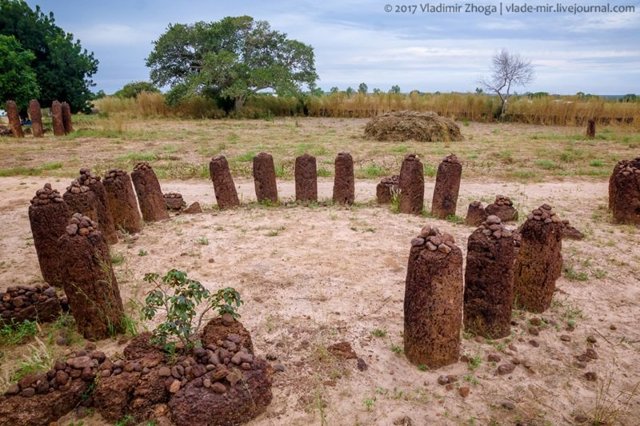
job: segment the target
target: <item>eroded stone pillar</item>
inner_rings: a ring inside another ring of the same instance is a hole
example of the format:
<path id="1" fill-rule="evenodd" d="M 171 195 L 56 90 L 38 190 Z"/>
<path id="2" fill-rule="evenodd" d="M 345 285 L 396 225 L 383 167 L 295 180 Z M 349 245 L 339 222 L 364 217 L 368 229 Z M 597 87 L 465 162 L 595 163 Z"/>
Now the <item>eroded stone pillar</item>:
<path id="1" fill-rule="evenodd" d="M 228 163 L 224 155 L 219 155 L 211 159 L 209 167 L 210 171 L 210 176 L 212 180 L 217 203 L 220 209 L 225 209 L 239 206 L 240 204 L 234 182 L 230 172 Z"/>
<path id="2" fill-rule="evenodd" d="M 402 163 L 399 181 L 400 194 L 399 211 L 403 213 L 419 215 L 422 213 L 424 202 L 424 177 L 423 166 L 417 155 L 413 154 L 409 154 L 405 158 Z"/>
<path id="3" fill-rule="evenodd" d="M 153 168 L 146 162 L 139 162 L 134 167 L 131 177 L 138 199 L 143 219 L 148 222 L 151 222 L 169 219 L 169 215 L 159 182 Z"/>
<path id="4" fill-rule="evenodd" d="M 317 179 L 316 158 L 305 153 L 304 155 L 297 157 L 295 163 L 295 186 L 296 200 L 304 202 L 313 202 L 317 201 Z"/>
<path id="5" fill-rule="evenodd" d="M 448 216 L 453 216 L 456 212 L 457 202 L 460 185 L 462 169 L 462 165 L 453 153 L 443 159 L 438 167 L 432 202 L 432 216 L 445 220 Z"/>
<path id="6" fill-rule="evenodd" d="M 275 167 L 273 157 L 267 153 L 261 152 L 253 158 L 253 173 L 256 196 L 258 202 L 263 202 L 267 201 L 273 203 L 278 203 L 278 193 L 277 189 Z"/>
<path id="7" fill-rule="evenodd" d="M 131 179 L 126 171 L 117 169 L 111 169 L 105 176 L 103 183 L 106 194 L 107 205 L 113 219 L 116 229 L 121 229 L 130 233 L 139 233 L 142 229 L 142 218 L 138 208 L 137 199 L 133 188 Z"/>
<path id="8" fill-rule="evenodd" d="M 355 197 L 355 182 L 353 158 L 348 152 L 340 152 L 335 159 L 335 172 L 333 192 L 333 202 L 339 204 L 353 204 Z"/>

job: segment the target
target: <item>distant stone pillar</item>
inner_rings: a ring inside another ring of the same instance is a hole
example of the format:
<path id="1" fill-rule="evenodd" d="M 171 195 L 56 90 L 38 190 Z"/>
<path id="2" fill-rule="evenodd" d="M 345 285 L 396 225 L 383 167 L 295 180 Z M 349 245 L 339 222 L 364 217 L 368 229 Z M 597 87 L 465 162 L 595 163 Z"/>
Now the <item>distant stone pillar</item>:
<path id="1" fill-rule="evenodd" d="M 98 226 L 108 244 L 113 244 L 117 243 L 118 239 L 113 217 L 109 208 L 107 198 L 106 191 L 100 177 L 92 174 L 90 170 L 86 168 L 81 168 L 78 180 L 79 184 L 86 186 L 95 194 L 97 203 L 96 204 Z"/>
<path id="2" fill-rule="evenodd" d="M 316 158 L 305 153 L 304 155 L 297 157 L 295 161 L 295 192 L 297 201 L 306 202 L 317 202 L 317 177 Z"/>
<path id="3" fill-rule="evenodd" d="M 63 196 L 63 198 L 72 214 L 80 213 L 84 216 L 88 217 L 96 223 L 98 220 L 98 201 L 94 192 L 87 186 L 80 183 L 78 179 L 75 179 L 67 189 Z"/>
<path id="4" fill-rule="evenodd" d="M 446 219 L 449 216 L 455 215 L 462 171 L 462 165 L 453 153 L 442 160 L 438 167 L 432 202 L 432 216 L 442 219 Z"/>
<path id="5" fill-rule="evenodd" d="M 465 225 L 477 227 L 481 225 L 487 218 L 487 214 L 484 207 L 480 201 L 474 201 L 469 204 L 467 214 L 465 220 Z"/>
<path id="6" fill-rule="evenodd" d="M 142 218 L 138 208 L 136 196 L 132 185 L 131 178 L 125 170 L 111 169 L 106 175 L 103 181 L 106 194 L 107 204 L 114 222 L 116 229 L 122 228 L 125 232 L 136 233 L 142 231 Z"/>
<path id="7" fill-rule="evenodd" d="M 377 184 L 376 191 L 376 196 L 378 204 L 390 204 L 392 201 L 394 196 L 399 196 L 399 175 L 392 175 L 394 176 L 384 178 Z"/>
<path id="8" fill-rule="evenodd" d="M 153 168 L 146 162 L 139 162 L 134 167 L 131 177 L 137 194 L 141 212 L 144 220 L 148 222 L 151 222 L 169 219 L 169 215 L 159 182 Z"/>
<path id="9" fill-rule="evenodd" d="M 41 108 L 39 103 L 36 99 L 32 99 L 29 104 L 29 114 L 31 121 L 31 127 L 32 133 L 34 137 L 43 137 L 44 132 L 43 128 Z"/>
<path id="10" fill-rule="evenodd" d="M 65 134 L 69 134 L 69 133 L 73 132 L 72 117 L 70 106 L 67 102 L 62 102 L 61 106 L 63 123 L 64 130 Z"/>
<path id="11" fill-rule="evenodd" d="M 520 229 L 521 239 L 520 246 L 516 260 L 514 275 L 515 307 L 531 312 L 541 313 L 550 307 L 555 287 L 556 280 L 560 277 L 562 266 L 562 257 L 561 250 L 562 246 L 563 224 L 561 219 L 552 210 L 551 206 L 545 204 L 531 213 Z"/>
<path id="12" fill-rule="evenodd" d="M 438 368 L 458 361 L 460 348 L 460 332 L 462 324 L 462 313 L 463 297 L 462 252 L 455 244 L 453 237 L 448 234 L 442 234 L 436 229 L 426 225 L 419 237 L 413 239 L 409 258 L 404 300 L 404 351 L 409 361 L 416 365 L 424 365 L 429 368 Z"/>
<path id="13" fill-rule="evenodd" d="M 19 138 L 24 138 L 24 133 L 22 127 L 18 109 L 16 102 L 12 100 L 6 101 L 6 110 L 8 118 L 10 128 L 14 137 Z"/>
<path id="14" fill-rule="evenodd" d="M 466 331 L 491 339 L 496 339 L 508 336 L 511 330 L 510 325 L 513 300 L 513 285 L 515 252 L 512 232 L 505 228 L 499 217 L 491 215 L 471 235 L 468 240 L 465 276 L 464 303 L 464 326 Z"/>
<path id="15" fill-rule="evenodd" d="M 596 124 L 595 119 L 589 119 L 587 123 L 587 126 L 586 135 L 588 139 L 593 139 L 595 138 L 596 130 Z"/>
<path id="16" fill-rule="evenodd" d="M 423 166 L 417 155 L 413 154 L 408 154 L 403 161 L 399 178 L 400 199 L 399 206 L 399 211 L 403 213 L 419 215 L 422 213 L 424 205 L 424 175 Z"/>
<path id="17" fill-rule="evenodd" d="M 268 201 L 272 203 L 278 203 L 278 193 L 277 189 L 275 167 L 273 158 L 269 153 L 261 152 L 253 158 L 253 173 L 256 196 L 258 202 Z"/>
<path id="18" fill-rule="evenodd" d="M 211 159 L 209 166 L 210 173 L 218 206 L 220 209 L 224 209 L 236 207 L 240 205 L 237 193 L 232 176 L 230 172 L 228 163 L 224 155 L 219 155 Z"/>
<path id="19" fill-rule="evenodd" d="M 64 234 L 69 219 L 71 215 L 66 204 L 58 191 L 53 189 L 48 182 L 43 188 L 38 190 L 29 207 L 29 219 L 35 247 L 41 271 L 44 281 L 53 286 L 62 286 L 63 278 L 60 262 L 60 255 L 58 245 L 58 238 Z"/>
<path id="20" fill-rule="evenodd" d="M 52 102 L 51 111 L 53 131 L 55 136 L 65 136 L 65 129 L 64 125 L 63 116 L 62 106 L 58 100 Z"/>
<path id="21" fill-rule="evenodd" d="M 494 203 L 488 205 L 485 209 L 487 216 L 494 215 L 499 217 L 502 222 L 516 221 L 518 218 L 518 212 L 513 205 L 512 200 L 508 197 L 501 195 L 497 195 L 495 199 Z"/>
<path id="22" fill-rule="evenodd" d="M 112 268 L 108 245 L 97 228 L 97 224 L 87 217 L 77 213 L 70 220 L 64 235 L 60 238 L 59 245 L 64 261 L 65 269 L 64 291 L 67 296 L 71 312 L 74 317 L 78 331 L 87 339 L 97 340 L 106 338 L 123 331 L 124 310 L 116 278 Z"/>
<path id="23" fill-rule="evenodd" d="M 353 204 L 355 197 L 355 183 L 353 157 L 349 153 L 345 152 L 340 152 L 335 159 L 335 172 L 333 192 L 333 201 L 337 204 Z"/>
<path id="24" fill-rule="evenodd" d="M 617 163 L 611 176 L 609 182 L 609 206 L 615 223 L 640 224 L 640 156 L 632 160 L 623 160 Z"/>

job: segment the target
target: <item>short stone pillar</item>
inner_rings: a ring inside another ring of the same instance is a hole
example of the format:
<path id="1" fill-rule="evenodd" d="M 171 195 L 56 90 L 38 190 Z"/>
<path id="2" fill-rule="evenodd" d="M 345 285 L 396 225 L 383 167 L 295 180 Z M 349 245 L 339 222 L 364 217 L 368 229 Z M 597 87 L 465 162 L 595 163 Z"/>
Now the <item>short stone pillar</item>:
<path id="1" fill-rule="evenodd" d="M 65 272 L 64 289 L 67 296 L 71 312 L 74 317 L 78 331 L 87 339 L 96 340 L 103 339 L 123 331 L 124 310 L 116 278 L 112 268 L 108 246 L 96 224 L 87 217 L 76 212 L 70 220 L 64 234 L 59 240 L 60 254 L 63 259 L 63 265 Z"/>
<path id="2" fill-rule="evenodd" d="M 305 153 L 304 155 L 297 157 L 295 161 L 295 191 L 296 201 L 307 202 L 317 202 L 317 177 L 316 158 Z"/>
<path id="3" fill-rule="evenodd" d="M 609 208 L 612 213 L 615 223 L 640 224 L 640 156 L 632 160 L 623 160 L 617 163 L 611 176 L 609 182 Z"/>
<path id="4" fill-rule="evenodd" d="M 219 155 L 212 158 L 209 165 L 210 175 L 213 183 L 216 199 L 219 209 L 224 209 L 236 207 L 240 205 L 237 193 L 232 176 L 230 172 L 228 163 L 224 155 Z"/>
<path id="5" fill-rule="evenodd" d="M 481 225 L 487 218 L 487 214 L 483 205 L 481 201 L 474 201 L 469 204 L 467 214 L 465 220 L 465 225 L 477 227 Z"/>
<path id="6" fill-rule="evenodd" d="M 64 233 L 71 214 L 61 194 L 48 183 L 41 189 L 37 190 L 35 197 L 31 201 L 29 209 L 29 219 L 35 247 L 43 279 L 49 284 L 55 286 L 62 286 L 64 279 L 63 271 L 61 270 L 58 240 Z"/>
<path id="7" fill-rule="evenodd" d="M 6 101 L 6 110 L 8 118 L 10 128 L 14 137 L 19 138 L 24 138 L 24 133 L 22 127 L 18 108 L 16 102 L 12 100 Z"/>
<path id="8" fill-rule="evenodd" d="M 171 192 L 163 194 L 164 202 L 165 200 L 166 207 L 169 211 L 178 212 L 182 211 L 186 206 L 186 204 L 181 194 L 179 193 Z"/>
<path id="9" fill-rule="evenodd" d="M 335 171 L 333 191 L 333 202 L 337 204 L 353 204 L 355 197 L 355 182 L 353 158 L 348 152 L 340 152 L 335 159 Z"/>
<path id="10" fill-rule="evenodd" d="M 108 244 L 115 244 L 118 240 L 115 223 L 108 205 L 106 191 L 100 177 L 95 175 L 87 168 L 82 168 L 80 171 L 80 176 L 78 177 L 78 181 L 82 186 L 86 186 L 96 195 L 96 205 L 98 226 Z"/>
<path id="11" fill-rule="evenodd" d="M 84 216 L 88 217 L 95 222 L 97 222 L 98 216 L 98 202 L 95 194 L 88 186 L 81 184 L 78 179 L 75 179 L 67 189 L 63 196 L 63 198 L 72 214 L 80 213 Z"/>
<path id="12" fill-rule="evenodd" d="M 462 252 L 455 244 L 454 238 L 448 234 L 439 232 L 437 228 L 426 226 L 417 238 L 413 239 L 409 258 L 404 300 L 404 352 L 410 362 L 416 365 L 423 365 L 429 368 L 438 368 L 458 361 L 460 348 L 460 334 L 462 323 L 463 289 Z"/>
<path id="13" fill-rule="evenodd" d="M 432 215 L 437 218 L 445 219 L 456 214 L 457 201 L 460 187 L 462 169 L 462 165 L 453 153 L 443 159 L 438 167 L 432 202 Z"/>
<path id="14" fill-rule="evenodd" d="M 399 178 L 399 187 L 400 191 L 399 202 L 399 211 L 403 213 L 419 215 L 422 213 L 424 205 L 424 175 L 423 166 L 417 155 L 410 154 L 405 157 L 401 166 L 401 170 Z"/>
<path id="15" fill-rule="evenodd" d="M 550 307 L 555 287 L 556 280 L 560 277 L 563 262 L 561 251 L 562 245 L 563 225 L 562 221 L 548 204 L 544 204 L 530 214 L 520 229 L 521 241 L 515 265 L 514 275 L 515 307 L 531 312 L 541 313 Z"/>
<path id="16" fill-rule="evenodd" d="M 510 332 L 511 313 L 513 302 L 513 286 L 515 251 L 512 231 L 505 228 L 498 216 L 490 215 L 471 235 L 468 240 L 465 276 L 464 303 L 464 325 L 465 331 L 491 339 L 496 339 L 508 336 Z"/>
<path id="17" fill-rule="evenodd" d="M 595 138 L 596 130 L 596 123 L 595 119 L 589 119 L 587 123 L 587 126 L 586 135 L 588 139 L 593 139 Z"/>
<path id="18" fill-rule="evenodd" d="M 159 182 L 153 168 L 146 162 L 139 162 L 134 167 L 131 177 L 138 199 L 143 219 L 147 222 L 151 222 L 169 219 L 169 215 Z"/>
<path id="19" fill-rule="evenodd" d="M 266 152 L 261 152 L 253 158 L 253 174 L 256 196 L 258 202 L 265 202 L 278 203 L 278 194 L 274 161 L 272 156 Z"/>
<path id="20" fill-rule="evenodd" d="M 51 108 L 52 124 L 54 136 L 65 136 L 65 129 L 64 125 L 63 116 L 62 106 L 58 100 L 52 102 Z"/>
<path id="21" fill-rule="evenodd" d="M 516 221 L 518 218 L 518 212 L 513 205 L 512 201 L 509 197 L 501 195 L 497 195 L 495 199 L 494 203 L 488 205 L 485 209 L 487 216 L 494 215 L 499 217 L 502 222 Z"/>
<path id="22" fill-rule="evenodd" d="M 390 204 L 395 196 L 399 196 L 399 175 L 393 175 L 393 176 L 382 178 L 380 182 L 377 184 L 376 191 L 377 204 Z"/>
<path id="23" fill-rule="evenodd" d="M 139 211 L 136 197 L 130 177 L 126 171 L 117 169 L 111 169 L 105 176 L 103 183 L 106 194 L 107 205 L 113 219 L 116 229 L 121 229 L 130 233 L 136 233 L 142 231 L 142 218 Z"/>
<path id="24" fill-rule="evenodd" d="M 31 127 L 32 133 L 34 137 L 43 137 L 44 131 L 42 120 L 42 115 L 41 108 L 39 103 L 36 99 L 32 99 L 29 104 L 29 114 L 31 122 Z"/>
<path id="25" fill-rule="evenodd" d="M 63 125 L 65 134 L 69 134 L 69 133 L 73 132 L 72 117 L 70 106 L 67 102 L 62 102 L 61 106 L 62 112 Z"/>

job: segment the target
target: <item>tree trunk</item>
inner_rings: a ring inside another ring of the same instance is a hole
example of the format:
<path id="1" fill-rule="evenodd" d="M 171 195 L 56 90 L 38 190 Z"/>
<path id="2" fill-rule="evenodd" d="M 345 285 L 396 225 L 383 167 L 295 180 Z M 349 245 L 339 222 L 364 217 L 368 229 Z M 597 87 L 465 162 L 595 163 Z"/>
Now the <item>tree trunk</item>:
<path id="1" fill-rule="evenodd" d="M 241 110 L 244 104 L 245 99 L 244 96 L 236 96 L 234 100 L 234 110 L 237 111 Z"/>

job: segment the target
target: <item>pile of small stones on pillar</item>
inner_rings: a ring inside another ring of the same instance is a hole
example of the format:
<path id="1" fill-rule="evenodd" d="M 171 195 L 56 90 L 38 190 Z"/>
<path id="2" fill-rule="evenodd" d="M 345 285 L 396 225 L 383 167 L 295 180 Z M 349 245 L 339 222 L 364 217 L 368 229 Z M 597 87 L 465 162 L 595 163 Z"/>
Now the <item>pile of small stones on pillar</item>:
<path id="1" fill-rule="evenodd" d="M 39 264 L 44 281 L 53 286 L 62 286 L 64 276 L 61 269 L 58 240 L 64 233 L 71 214 L 65 201 L 58 191 L 53 189 L 50 184 L 46 183 L 43 188 L 36 191 L 36 195 L 32 198 L 29 210 L 29 220 Z"/>
<path id="2" fill-rule="evenodd" d="M 114 221 L 108 205 L 106 191 L 100 177 L 95 175 L 87 168 L 82 168 L 79 173 L 80 174 L 77 180 L 81 186 L 86 186 L 95 194 L 96 198 L 97 223 L 100 230 L 109 244 L 113 244 L 117 243 L 118 239 Z"/>
<path id="3" fill-rule="evenodd" d="M 561 252 L 564 223 L 548 204 L 544 204 L 528 215 L 527 219 L 520 228 L 519 233 L 521 240 L 515 265 L 514 276 L 515 307 L 531 312 L 542 313 L 550 307 L 555 287 L 556 281 L 560 276 L 563 262 Z"/>
<path id="4" fill-rule="evenodd" d="M 147 222 L 152 222 L 169 219 L 169 215 L 166 208 L 166 205 L 158 179 L 153 169 L 148 162 L 138 162 L 134 167 L 131 177 L 138 199 L 143 219 Z"/>
<path id="5" fill-rule="evenodd" d="M 640 156 L 632 160 L 622 160 L 617 163 L 609 180 L 609 208 L 612 212 L 613 218 L 616 223 L 632 224 L 640 225 Z"/>
<path id="6" fill-rule="evenodd" d="M 121 229 L 130 233 L 139 233 L 142 229 L 142 218 L 139 211 L 136 197 L 130 177 L 126 171 L 118 169 L 110 169 L 103 179 L 103 183 L 106 195 L 107 204 L 115 225 L 116 229 Z"/>
<path id="7" fill-rule="evenodd" d="M 179 212 L 185 208 L 186 204 L 184 200 L 182 194 L 174 192 L 164 193 L 163 196 L 167 210 L 174 212 Z"/>
<path id="8" fill-rule="evenodd" d="M 444 158 L 438 167 L 432 202 L 432 215 L 437 218 L 443 219 L 455 215 L 461 179 L 462 169 L 462 165 L 455 155 L 451 154 Z"/>
<path id="9" fill-rule="evenodd" d="M 274 161 L 271 155 L 265 152 L 261 152 L 253 158 L 253 174 L 256 197 L 258 202 L 270 202 L 274 204 L 278 202 L 278 194 Z"/>
<path id="10" fill-rule="evenodd" d="M 50 322 L 56 320 L 62 312 L 63 305 L 66 306 L 66 297 L 60 298 L 54 288 L 45 283 L 32 286 L 14 286 L 10 287 L 4 292 L 0 292 L 0 325 L 27 321 Z"/>
<path id="11" fill-rule="evenodd" d="M 9 123 L 9 126 L 14 137 L 19 138 L 24 138 L 24 133 L 22 127 L 18 109 L 16 102 L 12 100 L 6 101 L 6 110 Z"/>
<path id="12" fill-rule="evenodd" d="M 407 273 L 404 300 L 404 350 L 408 360 L 415 365 L 423 365 L 429 368 L 438 368 L 458 361 L 460 349 L 460 333 L 462 325 L 462 316 L 463 296 L 462 251 L 456 246 L 453 236 L 441 232 L 435 227 L 425 226 L 419 236 L 412 240 Z"/>
<path id="13" fill-rule="evenodd" d="M 33 137 L 43 137 L 44 131 L 42 120 L 42 116 L 41 107 L 38 101 L 34 99 L 30 101 L 28 110 L 31 121 L 31 129 Z"/>
<path id="14" fill-rule="evenodd" d="M 355 197 L 355 182 L 353 158 L 348 152 L 340 152 L 335 159 L 335 172 L 333 192 L 333 202 L 337 204 L 353 204 Z"/>
<path id="15" fill-rule="evenodd" d="M 295 176 L 295 193 L 296 201 L 303 202 L 315 202 L 318 200 L 317 179 L 317 175 L 316 158 L 307 154 L 305 154 L 296 158 L 295 163 L 294 178 Z"/>
<path id="16" fill-rule="evenodd" d="M 498 216 L 502 222 L 516 221 L 518 218 L 518 212 L 513 205 L 512 201 L 509 197 L 501 195 L 497 195 L 495 201 L 491 204 L 490 204 L 485 208 L 485 212 L 487 216 L 492 215 Z"/>
<path id="17" fill-rule="evenodd" d="M 376 198 L 378 204 L 390 204 L 395 196 L 399 195 L 399 175 L 393 175 L 393 176 L 382 178 L 380 182 L 376 185 Z"/>
<path id="18" fill-rule="evenodd" d="M 80 213 L 75 213 L 69 222 L 64 235 L 59 239 L 60 263 L 64 278 L 64 290 L 67 297 L 71 312 L 74 317 L 78 331 L 87 339 L 103 339 L 123 330 L 124 309 L 115 275 L 112 268 L 109 248 L 96 223 Z"/>
<path id="19" fill-rule="evenodd" d="M 476 227 L 481 225 L 487 218 L 487 214 L 483 205 L 481 201 L 474 201 L 469 204 L 466 217 L 465 218 L 465 225 L 472 226 Z"/>
<path id="20" fill-rule="evenodd" d="M 513 297 L 513 285 L 515 253 L 513 239 L 513 232 L 505 227 L 498 216 L 490 215 L 469 237 L 467 245 L 467 259 L 465 273 L 464 306 L 464 325 L 465 331 L 491 339 L 496 339 L 508 336 L 510 332 Z"/>
<path id="21" fill-rule="evenodd" d="M 234 182 L 230 172 L 228 163 L 225 156 L 219 155 L 212 158 L 209 165 L 210 175 L 213 183 L 217 204 L 220 209 L 226 209 L 236 207 L 240 205 L 240 204 Z"/>
<path id="22" fill-rule="evenodd" d="M 52 124 L 54 136 L 63 136 L 66 134 L 65 129 L 63 115 L 63 111 L 61 103 L 56 100 L 52 102 L 51 108 Z"/>
<path id="23" fill-rule="evenodd" d="M 409 154 L 404 159 L 401 168 L 399 179 L 399 187 L 400 191 L 399 200 L 399 212 L 404 213 L 418 215 L 422 213 L 424 202 L 424 173 L 423 166 L 417 155 L 413 154 Z"/>
<path id="24" fill-rule="evenodd" d="M 98 201 L 94 192 L 87 186 L 83 184 L 82 185 L 78 179 L 76 179 L 67 187 L 67 191 L 64 193 L 63 198 L 71 212 L 78 213 L 88 217 L 92 220 L 97 222 L 98 218 Z"/>

